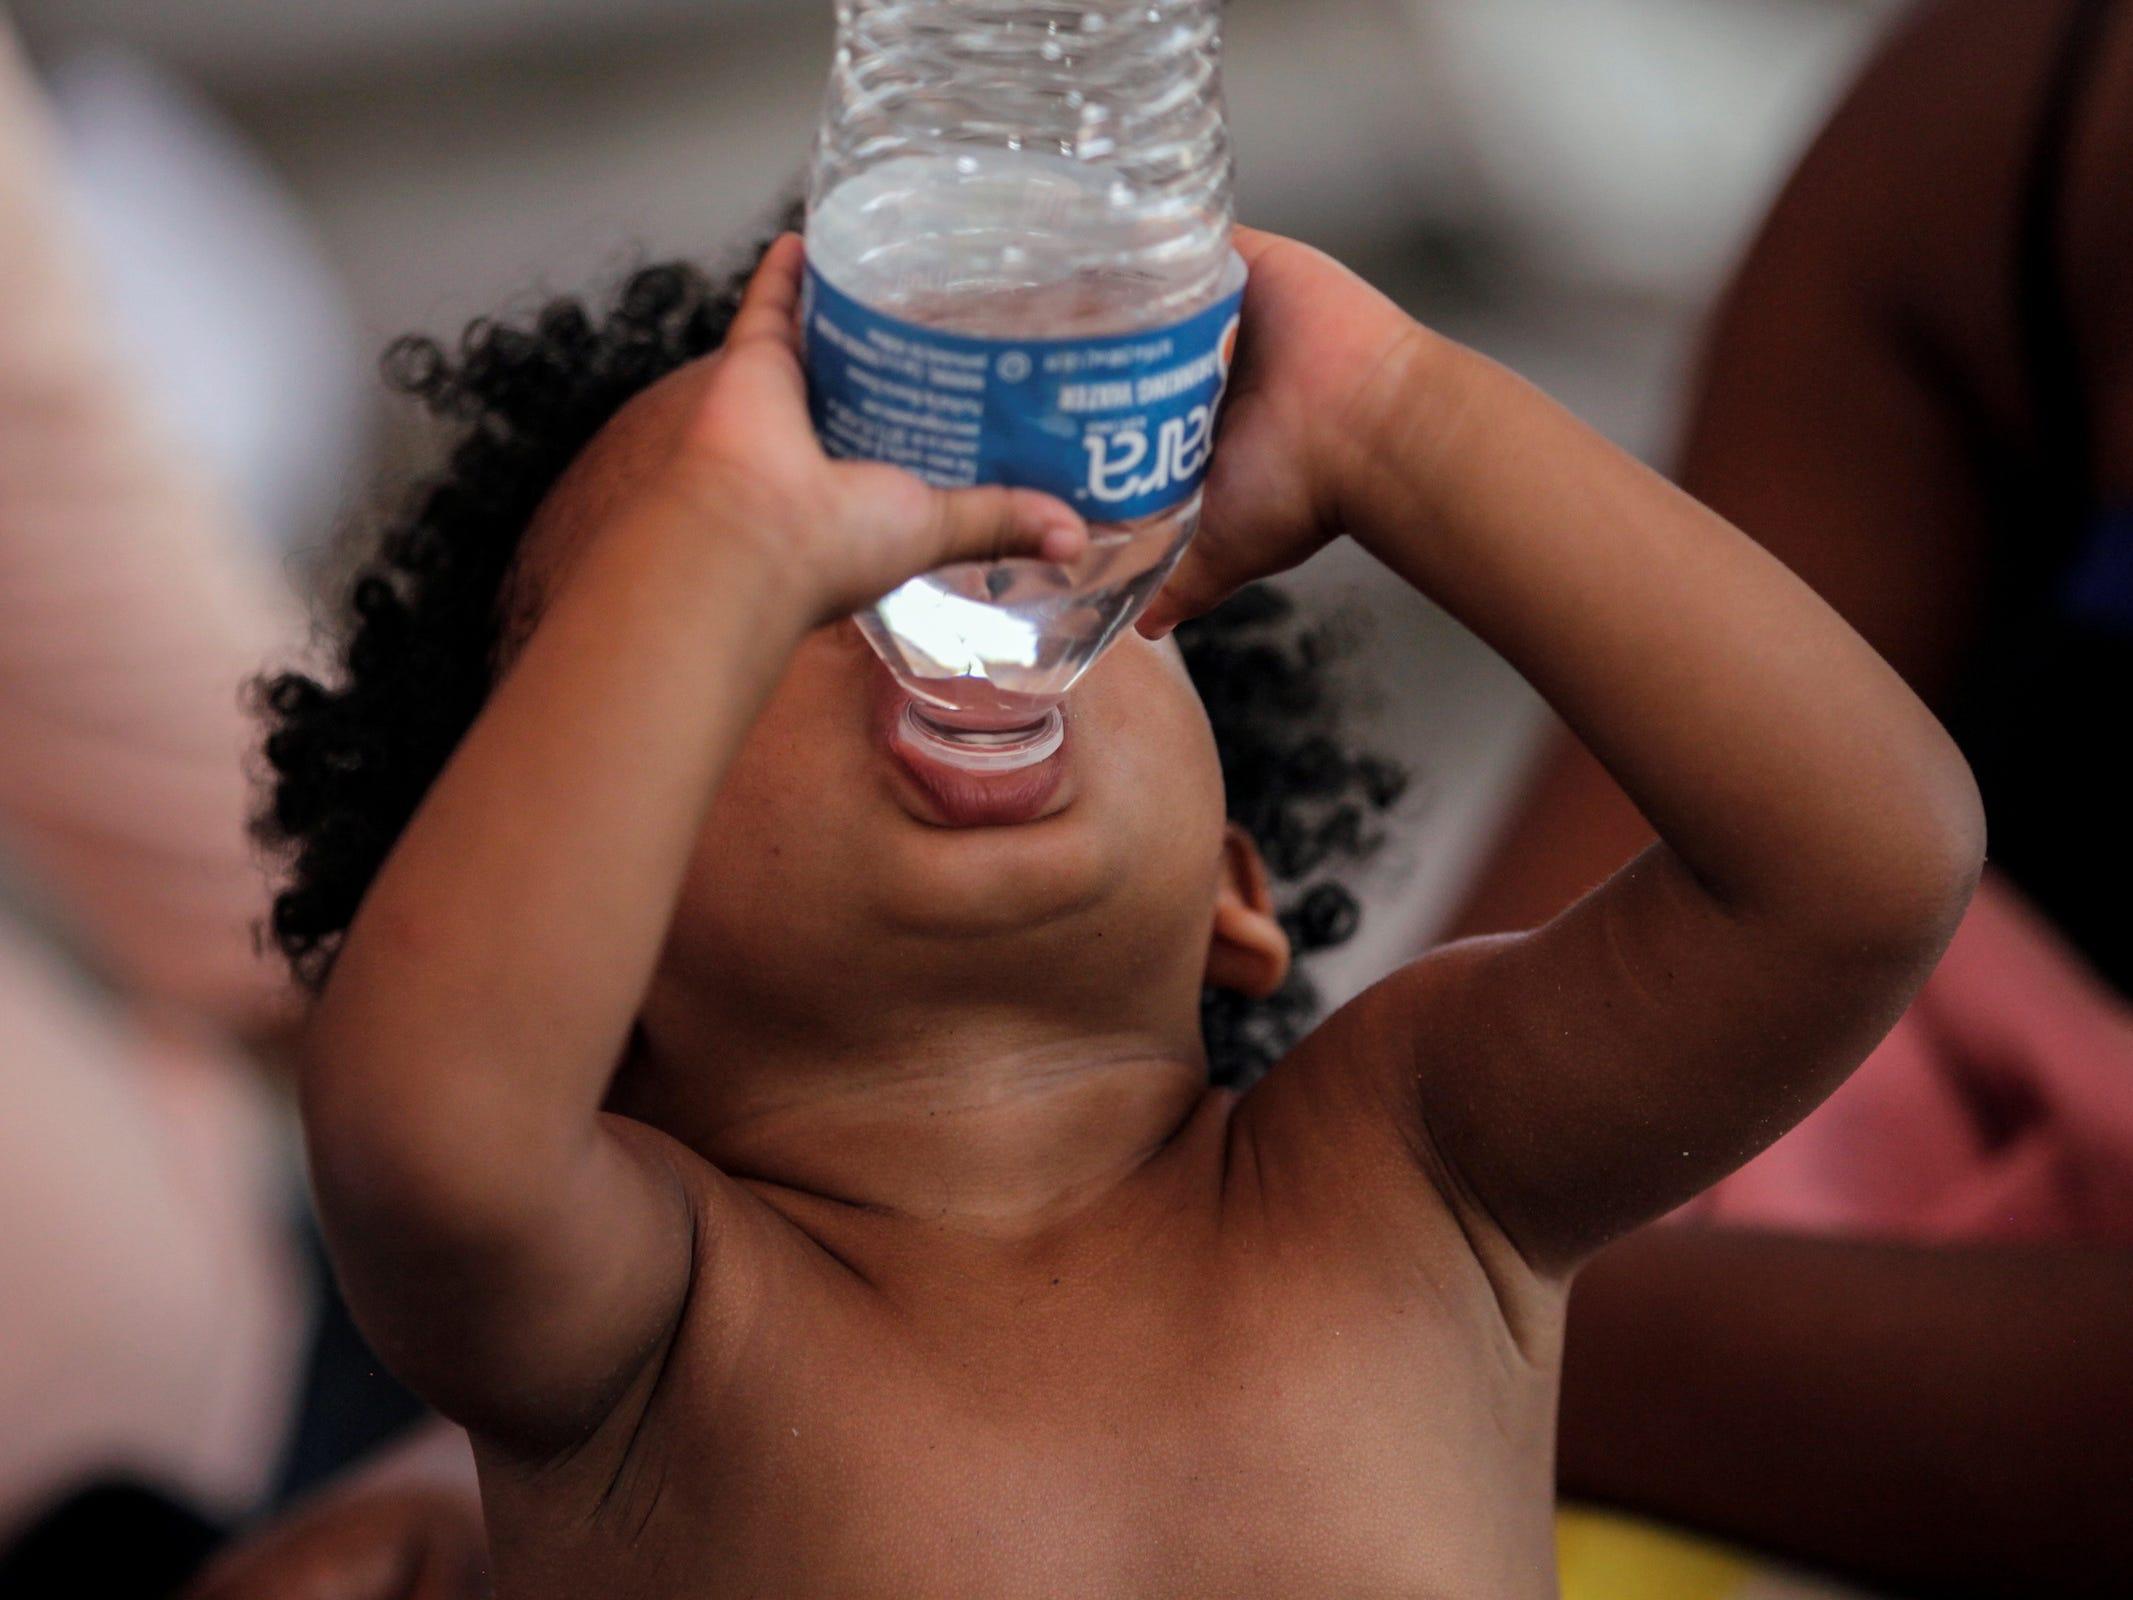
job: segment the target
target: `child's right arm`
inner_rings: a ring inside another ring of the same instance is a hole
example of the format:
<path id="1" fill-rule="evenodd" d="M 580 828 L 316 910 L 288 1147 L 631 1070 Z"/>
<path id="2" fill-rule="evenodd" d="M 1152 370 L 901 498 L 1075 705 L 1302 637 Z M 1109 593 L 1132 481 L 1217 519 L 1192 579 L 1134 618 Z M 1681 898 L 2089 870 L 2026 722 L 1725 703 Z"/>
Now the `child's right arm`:
<path id="1" fill-rule="evenodd" d="M 372 886 L 338 961 L 309 1036 L 302 1099 L 321 1216 L 352 1306 L 383 1358 L 448 1416 L 507 1444 L 543 1451 L 584 1436 L 662 1352 L 694 1274 L 718 1263 L 724 1180 L 673 1141 L 601 1108 L 659 957 L 706 806 L 802 634 L 947 561 L 1079 550 L 1086 531 L 1058 502 L 998 489 L 943 495 L 890 468 L 828 463 L 809 428 L 794 331 L 800 249 L 789 238 L 764 263 L 723 351 L 642 397 L 553 496 L 533 535 L 545 613 Z"/>
<path id="2" fill-rule="evenodd" d="M 1983 824 L 1974 783 L 1947 735 L 1892 671 L 1815 594 L 1751 541 L 1499 367 L 1425 332 L 1345 270 L 1300 246 L 1249 235 L 1254 270 L 1237 391 L 1211 483 L 1205 532 L 1152 618 L 1156 629 L 1299 559 L 1341 529 L 1476 631 L 1524 673 L 1636 801 L 1662 842 L 1565 916 L 1532 936 L 1453 947 L 1402 973 L 1349 1018 L 1338 1056 L 1367 1075 L 1445 1187 L 1551 1273 L 1737 1168 L 1832 1091 L 1891 1026 L 1950 938 L 1980 869 Z"/>

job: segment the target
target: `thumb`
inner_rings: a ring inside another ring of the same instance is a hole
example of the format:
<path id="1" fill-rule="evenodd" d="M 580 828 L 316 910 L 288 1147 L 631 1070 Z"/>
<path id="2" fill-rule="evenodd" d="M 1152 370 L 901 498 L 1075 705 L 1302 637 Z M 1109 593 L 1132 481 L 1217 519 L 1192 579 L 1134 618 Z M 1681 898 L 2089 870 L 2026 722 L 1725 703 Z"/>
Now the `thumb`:
<path id="1" fill-rule="evenodd" d="M 833 481 L 841 487 L 829 521 L 835 525 L 824 558 L 830 562 L 831 609 L 845 611 L 869 604 L 911 579 L 946 566 L 1020 558 L 1064 564 L 1078 562 L 1088 550 L 1091 535 L 1084 520 L 1065 502 L 1031 490 L 993 486 L 955 490 L 939 490 L 901 468 L 877 463 L 838 463 Z"/>
<path id="2" fill-rule="evenodd" d="M 991 486 L 962 490 L 928 489 L 923 556 L 929 568 L 968 562 L 986 562 L 1012 558 L 1032 558 L 1064 564 L 1079 560 L 1088 547 L 1089 535 L 1085 521 L 1065 501 L 1031 490 Z"/>
<path id="3" fill-rule="evenodd" d="M 1204 532 L 1188 548 L 1175 571 L 1138 622 L 1138 631 L 1151 641 L 1166 638 L 1179 625 L 1212 612 L 1251 579 L 1251 574 L 1233 569 L 1223 558 L 1219 542 L 1206 539 Z"/>

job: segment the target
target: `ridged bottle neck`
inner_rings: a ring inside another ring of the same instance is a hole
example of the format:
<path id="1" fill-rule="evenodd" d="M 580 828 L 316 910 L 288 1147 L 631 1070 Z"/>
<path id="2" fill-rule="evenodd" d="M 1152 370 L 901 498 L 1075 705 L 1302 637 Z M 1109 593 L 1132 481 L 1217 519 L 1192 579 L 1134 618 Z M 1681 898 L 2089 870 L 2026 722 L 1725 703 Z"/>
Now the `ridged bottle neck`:
<path id="1" fill-rule="evenodd" d="M 839 0 L 840 29 L 827 132 L 845 159 L 867 163 L 901 154 L 977 147 L 1041 154 L 1118 168 L 1132 182 L 1186 202 L 1193 188 L 1227 187 L 1230 161 L 1220 90 L 1221 8 L 1217 0 L 1089 0 L 1079 5 L 1029 5 L 1000 0 Z"/>

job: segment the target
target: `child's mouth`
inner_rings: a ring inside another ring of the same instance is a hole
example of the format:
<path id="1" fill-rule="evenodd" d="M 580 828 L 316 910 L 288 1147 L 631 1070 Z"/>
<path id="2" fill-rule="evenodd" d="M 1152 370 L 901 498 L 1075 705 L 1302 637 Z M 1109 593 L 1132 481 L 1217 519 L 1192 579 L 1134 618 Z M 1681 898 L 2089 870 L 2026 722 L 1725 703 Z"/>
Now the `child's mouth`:
<path id="1" fill-rule="evenodd" d="M 1039 821 L 1063 811 L 1062 791 L 1067 773 L 1065 746 L 1037 764 L 1002 773 L 974 772 L 950 765 L 929 755 L 923 745 L 905 733 L 902 697 L 886 697 L 876 729 L 891 756 L 899 799 L 920 822 L 947 828 L 981 828 L 1019 826 Z"/>

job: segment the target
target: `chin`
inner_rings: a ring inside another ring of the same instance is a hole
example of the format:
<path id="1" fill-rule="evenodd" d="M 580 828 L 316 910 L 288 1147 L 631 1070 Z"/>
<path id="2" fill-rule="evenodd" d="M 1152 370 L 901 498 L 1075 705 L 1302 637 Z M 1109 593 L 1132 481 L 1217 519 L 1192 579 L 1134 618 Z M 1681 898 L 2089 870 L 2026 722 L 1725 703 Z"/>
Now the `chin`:
<path id="1" fill-rule="evenodd" d="M 946 829 L 911 823 L 898 827 L 880 851 L 872 901 L 877 921 L 895 933 L 940 939 L 989 938 L 1057 928 L 1099 915 L 1129 887 L 1126 853 L 1085 824 L 1091 819 L 1071 812 L 1017 827 Z"/>

